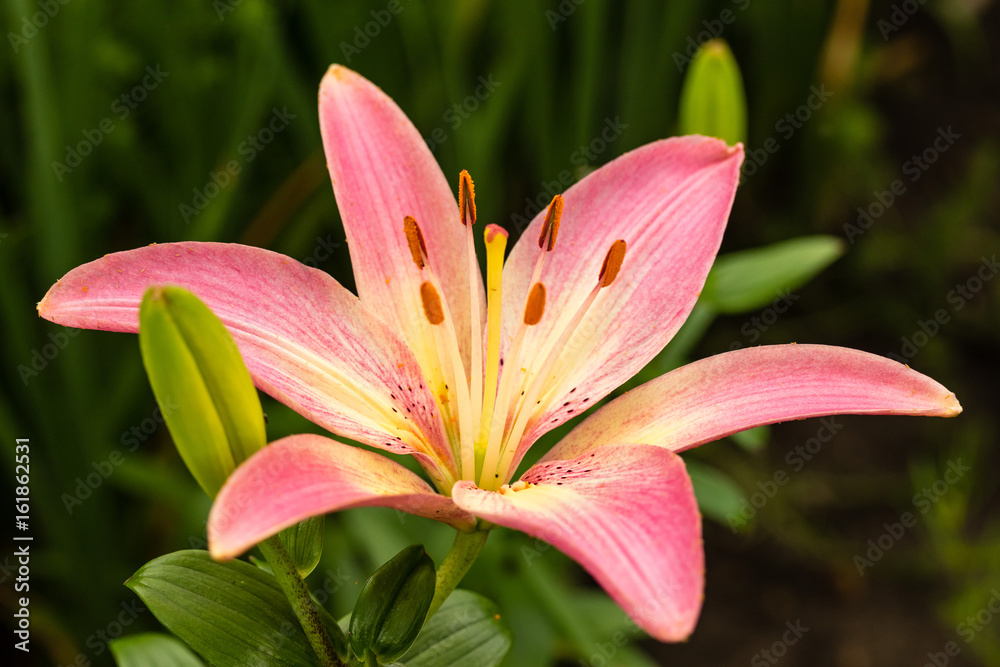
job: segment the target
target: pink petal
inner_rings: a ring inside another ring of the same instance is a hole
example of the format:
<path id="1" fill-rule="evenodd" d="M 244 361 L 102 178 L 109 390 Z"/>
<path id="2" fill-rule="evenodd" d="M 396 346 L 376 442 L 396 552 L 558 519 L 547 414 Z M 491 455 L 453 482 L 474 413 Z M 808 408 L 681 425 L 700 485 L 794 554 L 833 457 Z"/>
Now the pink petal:
<path id="1" fill-rule="evenodd" d="M 354 507 L 373 506 L 391 507 L 409 513 L 442 521 L 461 529 L 471 529 L 475 524 L 474 518 L 459 508 L 447 497 L 437 493 L 414 473 L 382 455 L 311 434 L 303 434 L 278 440 L 253 455 L 232 474 L 218 494 L 209 518 L 208 531 L 210 550 L 214 558 L 223 559 L 235 557 L 264 539 L 306 518 Z"/>
<path id="2" fill-rule="evenodd" d="M 241 245 L 191 242 L 148 246 L 136 250 L 112 254 L 74 269 L 50 289 L 38 307 L 41 317 L 65 326 L 135 333 L 138 329 L 138 307 L 148 286 L 167 283 L 187 288 L 203 300 L 230 330 L 258 387 L 262 390 L 334 433 L 398 453 L 414 453 L 427 469 L 446 471 L 454 467 L 438 410 L 413 356 L 395 333 L 330 276 L 277 253 Z"/>
<path id="3" fill-rule="evenodd" d="M 679 641 L 690 635 L 696 622 L 702 601 L 704 568 L 700 519 L 692 486 L 681 459 L 665 449 L 639 445 L 610 445 L 594 450 L 577 459 L 536 464 L 521 480 L 531 485 L 520 491 L 491 492 L 479 489 L 467 481 L 458 482 L 452 490 L 455 504 L 490 522 L 518 530 L 549 542 L 580 563 L 641 628 L 660 641 Z"/>
<path id="4" fill-rule="evenodd" d="M 633 390 L 611 402 L 586 419 L 546 455 L 545 460 L 571 458 L 606 443 L 631 442 L 655 445 L 679 452 L 755 426 L 796 419 L 839 414 L 883 414 L 951 417 L 962 411 L 956 397 L 936 381 L 890 359 L 851 349 L 831 346 L 791 344 L 750 348 L 720 354 L 683 366 Z"/>
<path id="5" fill-rule="evenodd" d="M 348 241 L 359 297 L 403 336 L 413 350 L 419 351 L 429 346 L 430 331 L 419 296 L 419 286 L 431 270 L 439 277 L 458 335 L 459 345 L 468 368 L 470 350 L 469 287 L 466 229 L 462 224 L 453 191 L 422 137 L 400 108 L 373 83 L 345 67 L 333 64 L 322 81 L 319 96 L 321 130 L 333 186 Z M 427 247 L 428 269 L 422 272 L 413 263 L 403 230 L 404 217 L 413 216 L 419 224 Z M 431 361 L 421 359 L 428 374 L 434 372 Z M 483 292 L 481 277 L 476 288 Z"/>
<path id="6" fill-rule="evenodd" d="M 583 411 L 641 369 L 666 345 L 687 317 L 697 299 L 719 247 L 736 190 L 743 153 L 741 145 L 731 149 L 721 140 L 691 136 L 658 141 L 627 153 L 586 177 L 568 190 L 558 238 L 541 278 L 547 289 L 547 306 L 541 323 L 529 329 L 523 348 L 527 352 L 520 365 L 532 370 L 551 346 L 566 322 L 597 283 L 607 251 L 617 238 L 627 242 L 627 253 L 616 281 L 602 291 L 558 359 L 532 426 L 528 427 L 521 444 L 521 453 L 543 433 Z M 504 272 L 504 314 L 507 322 L 520 322 L 529 282 L 539 251 L 537 240 L 545 212 L 536 217 L 512 251 Z"/>

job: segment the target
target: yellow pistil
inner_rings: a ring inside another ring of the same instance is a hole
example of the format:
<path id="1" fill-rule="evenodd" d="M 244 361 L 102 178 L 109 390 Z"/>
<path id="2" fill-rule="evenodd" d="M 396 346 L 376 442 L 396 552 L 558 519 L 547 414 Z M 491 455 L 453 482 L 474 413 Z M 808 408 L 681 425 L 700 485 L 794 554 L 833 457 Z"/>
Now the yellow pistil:
<path id="1" fill-rule="evenodd" d="M 487 354 L 485 372 L 484 390 L 479 432 L 476 442 L 476 463 L 481 471 L 497 396 L 501 334 L 501 310 L 502 282 L 504 254 L 509 234 L 498 225 L 488 225 L 485 230 L 484 237 L 487 256 Z"/>

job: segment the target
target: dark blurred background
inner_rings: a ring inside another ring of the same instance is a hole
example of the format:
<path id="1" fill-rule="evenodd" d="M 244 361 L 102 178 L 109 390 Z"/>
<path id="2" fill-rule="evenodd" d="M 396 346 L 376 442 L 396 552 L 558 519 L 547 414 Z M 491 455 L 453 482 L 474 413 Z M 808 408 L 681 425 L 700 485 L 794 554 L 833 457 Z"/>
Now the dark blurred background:
<path id="1" fill-rule="evenodd" d="M 517 632 L 509 665 L 839 665 L 1000 665 L 1000 599 L 1000 531 L 996 397 L 1000 287 L 997 273 L 1000 140 L 998 81 L 1000 9 L 993 0 L 740 0 L 652 2 L 643 0 L 287 2 L 234 0 L 116 3 L 93 0 L 5 0 L 0 20 L 6 42 L 0 62 L 0 307 L 3 316 L 0 427 L 4 506 L 12 506 L 15 438 L 31 438 L 31 654 L 14 653 L 8 631 L 2 649 L 20 665 L 111 665 L 107 639 L 159 626 L 122 583 L 145 561 L 171 550 L 203 547 L 208 501 L 186 473 L 160 421 L 133 336 L 63 329 L 37 318 L 34 304 L 65 271 L 105 254 L 158 241 L 235 240 L 274 249 L 323 269 L 353 287 L 348 252 L 322 156 L 316 109 L 317 85 L 330 62 L 344 63 L 379 84 L 412 118 L 449 176 L 467 168 L 476 180 L 480 218 L 517 232 L 555 190 L 634 147 L 677 132 L 678 96 L 689 56 L 710 36 L 727 40 L 743 72 L 748 104 L 748 161 L 722 250 L 729 253 L 814 233 L 841 237 L 844 255 L 813 280 L 786 293 L 787 310 L 718 317 L 681 357 L 698 358 L 752 343 L 821 342 L 899 356 L 957 393 L 966 411 L 957 419 L 838 417 L 835 436 L 815 451 L 820 420 L 785 423 L 740 442 L 722 441 L 688 453 L 686 459 L 715 472 L 716 493 L 731 513 L 706 511 L 707 592 L 700 625 L 686 645 L 660 645 L 632 634 L 623 614 L 569 559 L 521 535 L 498 531 L 465 584 L 497 600 Z M 328 518 L 325 559 L 308 581 L 333 612 L 345 613 L 372 570 L 409 542 L 423 542 L 437 559 L 448 549 L 447 529 L 385 510 L 356 510 Z M 9 632 L 16 605 L 14 543 L 6 536 L 0 556 L 0 608 Z M 269 438 L 315 428 L 268 398 Z M 261 133 L 276 113 L 285 119 L 277 133 Z"/>

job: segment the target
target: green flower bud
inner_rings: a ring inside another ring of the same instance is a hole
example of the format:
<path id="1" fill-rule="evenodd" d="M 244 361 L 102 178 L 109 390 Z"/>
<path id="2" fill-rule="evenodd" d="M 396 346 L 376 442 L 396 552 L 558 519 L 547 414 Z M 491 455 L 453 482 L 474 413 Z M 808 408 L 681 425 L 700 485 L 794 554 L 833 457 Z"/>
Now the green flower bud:
<path id="1" fill-rule="evenodd" d="M 422 627 L 434 594 L 436 574 L 433 562 L 420 545 L 413 545 L 403 550 L 378 570 L 367 582 L 355 606 L 350 623 L 351 644 L 356 655 L 365 660 L 370 652 L 382 663 L 390 662 L 402 656 L 414 641 Z"/>
<path id="2" fill-rule="evenodd" d="M 218 318 L 193 294 L 178 287 L 151 287 L 145 294 L 139 312 L 141 353 L 154 394 L 161 405 L 173 403 L 179 407 L 164 414 L 165 421 L 181 456 L 191 473 L 206 492 L 214 497 L 234 468 L 266 444 L 264 418 L 258 395 L 233 339 Z"/>
<path id="3" fill-rule="evenodd" d="M 725 41 L 721 39 L 713 39 L 701 46 L 691 63 L 682 88 L 680 105 L 679 128 L 681 134 L 698 134 L 720 138 L 732 145 L 746 140 L 747 117 L 745 95 L 741 74 L 737 63 Z"/>

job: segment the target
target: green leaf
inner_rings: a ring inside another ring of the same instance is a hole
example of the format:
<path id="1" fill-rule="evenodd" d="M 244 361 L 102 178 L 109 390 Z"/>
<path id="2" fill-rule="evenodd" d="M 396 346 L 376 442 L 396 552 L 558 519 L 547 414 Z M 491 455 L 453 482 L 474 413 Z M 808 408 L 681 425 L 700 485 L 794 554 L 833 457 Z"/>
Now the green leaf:
<path id="1" fill-rule="evenodd" d="M 233 339 L 218 318 L 192 293 L 177 287 L 152 287 L 146 292 L 140 308 L 140 347 L 150 383 L 160 405 L 177 404 L 176 410 L 164 411 L 165 420 L 179 452 L 195 479 L 210 496 L 214 496 L 236 466 L 266 444 L 263 414 L 258 395 Z"/>
<path id="2" fill-rule="evenodd" d="M 413 545 L 404 549 L 371 576 L 359 596 L 350 620 L 350 640 L 356 655 L 363 658 L 370 651 L 383 663 L 390 662 L 403 655 L 416 638 L 423 624 L 434 595 L 436 574 L 433 562 L 420 545 Z"/>
<path id="3" fill-rule="evenodd" d="M 323 514 L 305 520 L 280 532 L 279 535 L 302 578 L 306 577 L 315 569 L 319 562 L 323 551 L 323 541 L 325 520 Z"/>
<path id="4" fill-rule="evenodd" d="M 799 288 L 843 254 L 845 247 L 841 239 L 830 236 L 810 236 L 797 238 L 764 247 L 727 254 L 718 257 L 704 287 L 701 298 L 718 312 L 728 314 L 748 312 L 775 302 L 787 303 L 792 290 Z"/>
<path id="5" fill-rule="evenodd" d="M 686 468 L 691 479 L 700 509 L 705 516 L 725 524 L 727 516 L 738 514 L 743 496 L 742 489 L 728 476 L 716 469 L 705 465 L 693 460 L 685 459 Z"/>
<path id="6" fill-rule="evenodd" d="M 481 595 L 466 590 L 456 590 L 427 623 L 402 661 L 408 667 L 494 667 L 500 664 L 512 645 L 513 633 L 495 604 Z"/>
<path id="7" fill-rule="evenodd" d="M 682 88 L 679 115 L 680 134 L 698 134 L 720 138 L 731 145 L 745 141 L 747 124 L 745 94 L 741 74 L 737 63 L 725 41 L 721 39 L 713 39 L 702 45 L 696 54 L 690 66 Z"/>
<path id="8" fill-rule="evenodd" d="M 160 623 L 216 667 L 240 667 L 259 664 L 277 667 L 312 667 L 318 662 L 284 594 L 273 576 L 243 561 L 215 562 L 206 551 L 187 550 L 164 555 L 144 565 L 125 584 L 141 598 Z"/>
<path id="9" fill-rule="evenodd" d="M 159 633 L 142 633 L 112 640 L 109 645 L 118 667 L 204 667 L 204 663 L 185 645 L 174 637 Z"/>

